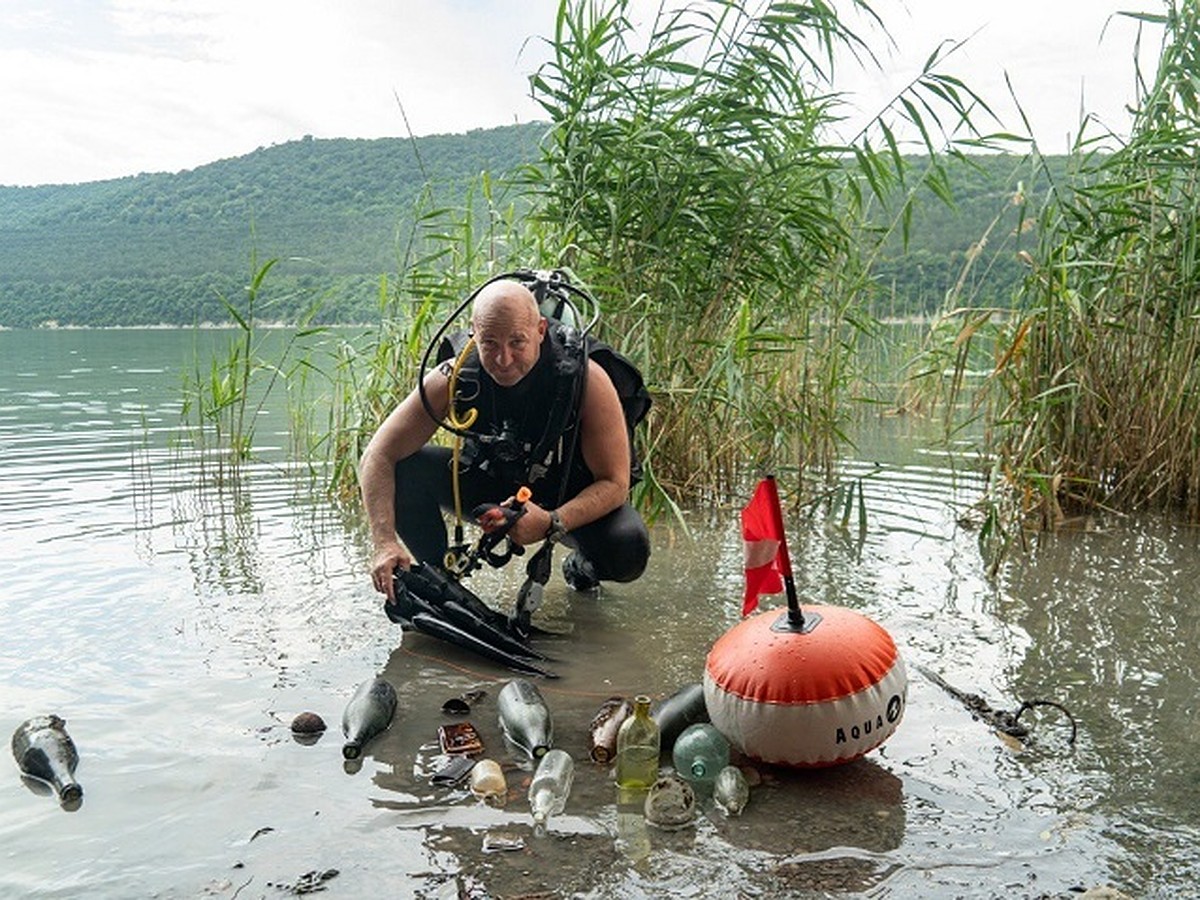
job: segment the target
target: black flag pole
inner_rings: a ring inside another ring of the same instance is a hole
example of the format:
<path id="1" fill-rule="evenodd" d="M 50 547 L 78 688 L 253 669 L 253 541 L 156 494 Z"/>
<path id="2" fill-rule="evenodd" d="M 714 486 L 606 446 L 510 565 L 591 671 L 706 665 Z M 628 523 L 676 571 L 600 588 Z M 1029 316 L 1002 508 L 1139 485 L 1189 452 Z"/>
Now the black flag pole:
<path id="1" fill-rule="evenodd" d="M 780 541 L 778 559 L 784 583 L 788 605 L 787 620 L 790 630 L 803 630 L 805 625 L 804 617 L 799 604 L 791 566 L 781 505 L 775 475 L 766 475 L 766 480 L 776 528 Z"/>

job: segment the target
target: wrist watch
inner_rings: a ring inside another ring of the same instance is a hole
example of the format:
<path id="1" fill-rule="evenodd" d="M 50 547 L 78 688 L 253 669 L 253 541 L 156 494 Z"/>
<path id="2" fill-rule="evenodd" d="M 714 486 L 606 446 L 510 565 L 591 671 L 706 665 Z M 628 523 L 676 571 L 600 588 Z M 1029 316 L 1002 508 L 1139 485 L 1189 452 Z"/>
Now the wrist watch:
<path id="1" fill-rule="evenodd" d="M 551 510 L 549 514 L 549 524 L 544 538 L 552 543 L 560 541 L 568 534 L 568 530 L 562 522 L 557 510 Z"/>

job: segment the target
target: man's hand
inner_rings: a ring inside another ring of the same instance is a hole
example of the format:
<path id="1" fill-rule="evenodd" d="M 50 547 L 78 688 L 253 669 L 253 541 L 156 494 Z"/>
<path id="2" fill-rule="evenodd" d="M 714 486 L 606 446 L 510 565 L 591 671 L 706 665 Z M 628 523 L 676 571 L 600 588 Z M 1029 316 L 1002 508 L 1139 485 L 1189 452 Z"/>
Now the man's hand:
<path id="1" fill-rule="evenodd" d="M 530 508 L 540 509 L 529 501 L 533 493 L 526 487 L 521 487 L 516 494 L 497 504 L 483 504 L 475 508 L 472 513 L 475 517 L 475 521 L 486 534 L 493 534 L 497 532 L 508 535 L 514 542 L 524 544 L 513 535 L 517 527 Z"/>
<path id="2" fill-rule="evenodd" d="M 517 519 L 509 534 L 510 539 L 515 543 L 521 546 L 526 546 L 539 542 L 545 538 L 550 525 L 550 516 L 549 511 L 530 501 L 525 504 L 525 513 Z"/>
<path id="3" fill-rule="evenodd" d="M 373 586 L 377 592 L 386 594 L 389 604 L 395 604 L 394 572 L 397 567 L 405 569 L 410 568 L 413 562 L 412 556 L 397 540 L 377 547 L 372 558 L 371 571 Z"/>

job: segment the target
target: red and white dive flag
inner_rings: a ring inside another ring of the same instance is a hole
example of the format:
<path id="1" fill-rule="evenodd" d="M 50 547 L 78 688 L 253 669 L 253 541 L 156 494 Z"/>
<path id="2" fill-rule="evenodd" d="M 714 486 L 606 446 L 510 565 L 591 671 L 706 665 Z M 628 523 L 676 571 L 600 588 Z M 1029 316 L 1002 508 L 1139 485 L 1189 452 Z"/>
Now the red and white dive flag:
<path id="1" fill-rule="evenodd" d="M 741 512 L 742 533 L 744 541 L 745 590 L 742 611 L 743 616 L 748 615 L 758 607 L 759 595 L 780 593 L 785 590 L 783 576 L 791 576 L 778 494 L 774 478 L 766 478 L 760 481 L 750 502 Z"/>

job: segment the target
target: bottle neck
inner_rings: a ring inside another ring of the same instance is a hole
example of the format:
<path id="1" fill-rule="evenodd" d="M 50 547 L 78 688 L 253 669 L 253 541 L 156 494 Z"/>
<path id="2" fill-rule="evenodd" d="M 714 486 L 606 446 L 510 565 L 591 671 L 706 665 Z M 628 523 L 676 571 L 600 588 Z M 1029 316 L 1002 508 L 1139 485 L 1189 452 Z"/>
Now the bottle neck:
<path id="1" fill-rule="evenodd" d="M 535 821 L 541 820 L 544 821 L 549 814 L 554 802 L 554 791 L 548 786 L 542 786 L 530 794 L 529 799 L 531 808 Z"/>

